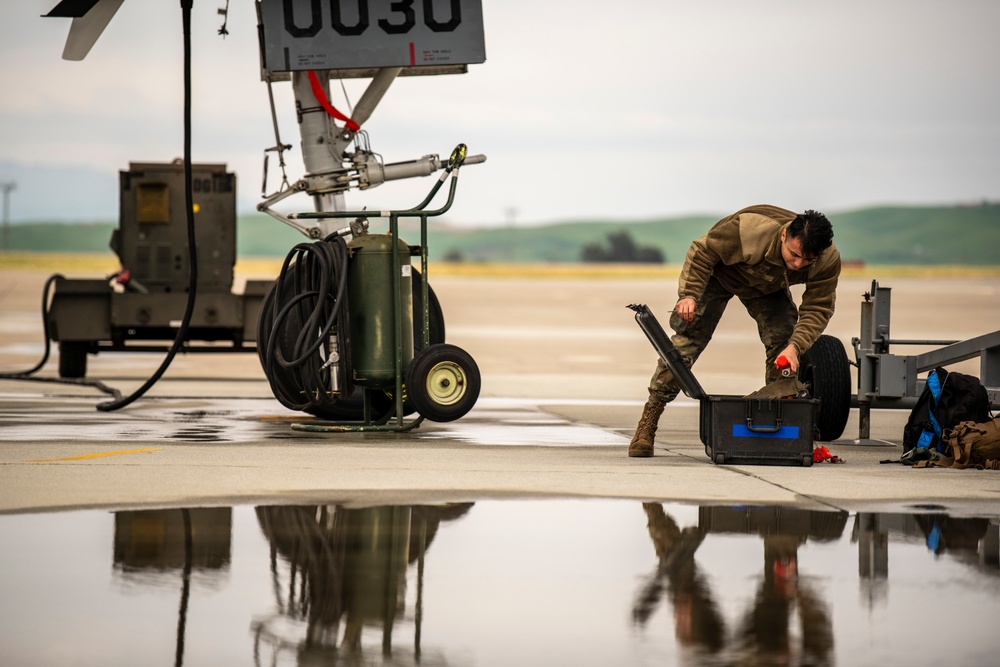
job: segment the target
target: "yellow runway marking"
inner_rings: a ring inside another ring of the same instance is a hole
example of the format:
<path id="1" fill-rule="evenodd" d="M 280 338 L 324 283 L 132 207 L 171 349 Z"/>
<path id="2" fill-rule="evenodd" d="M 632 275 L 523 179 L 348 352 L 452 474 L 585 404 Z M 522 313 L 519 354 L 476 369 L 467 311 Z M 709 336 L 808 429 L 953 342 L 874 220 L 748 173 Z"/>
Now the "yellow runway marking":
<path id="1" fill-rule="evenodd" d="M 105 452 L 60 458 L 31 460 L 25 461 L 33 463 L 84 460 L 112 456 L 159 451 L 161 448 L 146 448 L 142 449 L 138 449 L 109 452 Z"/>

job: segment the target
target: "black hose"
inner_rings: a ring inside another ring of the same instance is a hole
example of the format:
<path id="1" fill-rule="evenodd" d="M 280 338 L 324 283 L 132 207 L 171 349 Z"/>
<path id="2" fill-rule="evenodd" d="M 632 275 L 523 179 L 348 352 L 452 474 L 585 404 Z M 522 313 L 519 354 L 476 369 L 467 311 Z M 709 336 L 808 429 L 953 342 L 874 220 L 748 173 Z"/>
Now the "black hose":
<path id="1" fill-rule="evenodd" d="M 298 244 L 288 253 L 276 281 L 262 302 L 258 320 L 257 343 L 258 356 L 274 396 L 289 409 L 309 411 L 331 407 L 340 397 L 351 395 L 349 316 L 346 294 L 348 267 L 348 248 L 343 238 L 334 234 L 319 242 Z M 330 361 L 330 351 L 327 347 L 333 334 L 337 337 L 339 360 Z M 336 373 L 339 384 L 337 394 L 331 394 L 332 373 Z"/>
<path id="2" fill-rule="evenodd" d="M 197 253 L 194 222 L 191 147 L 191 14 L 193 0 L 180 0 L 182 15 L 184 61 L 183 77 L 184 95 L 183 123 L 184 127 L 184 140 L 183 154 L 185 189 L 185 199 L 189 258 L 189 281 L 187 302 L 182 321 L 172 345 L 157 371 L 138 389 L 130 395 L 122 399 L 98 404 L 97 409 L 101 411 L 113 411 L 127 406 L 145 394 L 163 375 L 186 340 L 194 308 L 197 290 Z"/>
<path id="3" fill-rule="evenodd" d="M 42 358 L 34 367 L 28 370 L 12 373 L 4 373 L 0 374 L 0 378 L 9 379 L 24 379 L 40 370 L 48 361 L 50 354 L 50 334 L 48 312 L 48 305 L 52 286 L 56 280 L 64 279 L 64 276 L 60 274 L 53 274 L 45 282 L 43 289 L 41 308 L 43 325 L 43 332 L 45 344 Z"/>

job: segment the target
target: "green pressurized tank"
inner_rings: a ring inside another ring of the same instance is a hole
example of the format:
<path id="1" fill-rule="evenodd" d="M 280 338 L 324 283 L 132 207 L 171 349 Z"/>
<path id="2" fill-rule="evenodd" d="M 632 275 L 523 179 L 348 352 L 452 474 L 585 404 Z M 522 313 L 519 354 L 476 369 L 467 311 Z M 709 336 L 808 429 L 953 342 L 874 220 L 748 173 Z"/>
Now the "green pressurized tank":
<path id="1" fill-rule="evenodd" d="M 397 239 L 399 251 L 398 265 L 393 262 L 393 242 L 391 234 L 364 234 L 347 243 L 351 253 L 348 271 L 348 302 L 350 310 L 350 330 L 351 360 L 355 383 L 370 388 L 395 388 L 396 375 L 395 358 L 396 336 L 393 275 L 400 275 L 401 333 L 401 372 L 405 372 L 413 355 L 413 329 L 411 267 L 408 245 L 401 239 Z"/>

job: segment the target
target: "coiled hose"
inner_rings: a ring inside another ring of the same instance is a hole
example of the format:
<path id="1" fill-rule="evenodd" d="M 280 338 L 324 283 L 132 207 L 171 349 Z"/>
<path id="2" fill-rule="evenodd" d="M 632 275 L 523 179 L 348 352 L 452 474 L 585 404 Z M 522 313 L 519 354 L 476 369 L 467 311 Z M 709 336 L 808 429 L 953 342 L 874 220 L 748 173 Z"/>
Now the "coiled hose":
<path id="1" fill-rule="evenodd" d="M 277 279 L 262 301 L 258 319 L 257 348 L 261 364 L 276 399 L 290 409 L 318 413 L 327 412 L 341 396 L 349 396 L 353 390 L 350 362 L 349 315 L 346 294 L 348 267 L 348 249 L 343 237 L 332 234 L 321 241 L 296 245 L 287 255 Z M 337 358 L 331 359 L 330 340 L 333 333 L 337 334 L 338 347 Z M 339 381 L 339 394 L 330 393 L 334 371 Z"/>

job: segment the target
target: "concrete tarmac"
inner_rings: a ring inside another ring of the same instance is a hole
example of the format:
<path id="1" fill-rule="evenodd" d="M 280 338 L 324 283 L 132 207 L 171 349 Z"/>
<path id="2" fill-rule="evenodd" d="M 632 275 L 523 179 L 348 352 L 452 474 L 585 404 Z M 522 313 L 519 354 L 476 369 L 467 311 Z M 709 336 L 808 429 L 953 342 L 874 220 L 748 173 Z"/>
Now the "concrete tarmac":
<path id="1" fill-rule="evenodd" d="M 95 406 L 109 398 L 91 386 L 57 383 L 57 352 L 33 380 L 0 379 L 0 513 L 94 508 L 225 506 L 237 504 L 411 504 L 518 497 L 621 498 L 713 504 L 775 505 L 865 511 L 916 511 L 933 508 L 955 515 L 1000 516 L 1000 472 L 912 468 L 879 461 L 899 458 L 906 410 L 874 410 L 869 442 L 859 443 L 858 410 L 853 410 L 842 440 L 826 446 L 845 463 L 798 466 L 714 465 L 698 437 L 699 404 L 683 397 L 668 407 L 660 423 L 654 458 L 629 459 L 625 451 L 638 418 L 656 357 L 626 305 L 646 302 L 664 323 L 675 298 L 676 278 L 501 278 L 443 275 L 430 280 L 445 311 L 448 341 L 470 352 L 482 372 L 482 397 L 464 418 L 447 424 L 425 421 L 409 433 L 312 433 L 291 428 L 311 418 L 283 407 L 272 396 L 255 354 L 182 354 L 146 396 L 118 412 L 99 412 Z M 880 285 L 893 287 L 892 337 L 911 339 L 963 339 L 1000 329 L 1000 284 L 988 277 L 879 278 Z M 764 355 L 753 323 L 735 301 L 694 372 L 709 394 L 742 395 L 760 387 Z M 39 307 L 46 271 L 0 271 L 0 373 L 30 368 L 43 353 Z M 156 370 L 163 355 L 156 353 L 108 353 L 90 357 L 88 376 L 128 395 Z M 837 313 L 827 333 L 841 339 L 852 361 L 851 339 L 860 335 L 860 304 L 875 275 L 858 275 L 841 280 Z M 950 368 L 979 375 L 978 361 L 967 361 Z M 928 348 L 894 348 L 896 354 L 915 354 Z"/>

